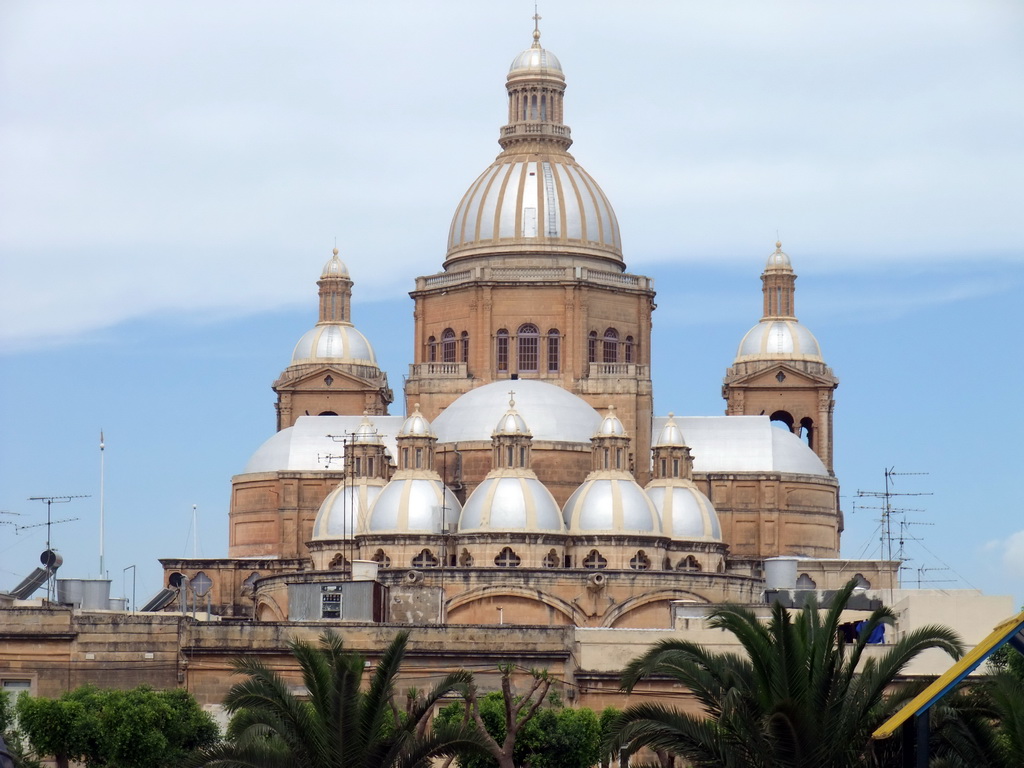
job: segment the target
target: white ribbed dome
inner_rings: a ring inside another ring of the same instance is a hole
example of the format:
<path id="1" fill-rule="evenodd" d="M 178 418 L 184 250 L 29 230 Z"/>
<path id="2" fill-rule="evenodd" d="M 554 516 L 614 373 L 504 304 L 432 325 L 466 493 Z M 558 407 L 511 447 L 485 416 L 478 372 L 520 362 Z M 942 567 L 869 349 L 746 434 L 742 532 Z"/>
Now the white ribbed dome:
<path id="1" fill-rule="evenodd" d="M 398 435 L 400 437 L 435 437 L 430 423 L 422 414 L 419 409 L 419 403 L 414 404 L 414 411 L 405 421 Z"/>
<path id="2" fill-rule="evenodd" d="M 383 482 L 372 484 L 360 483 L 337 486 L 323 501 L 314 522 L 312 540 L 352 539 L 355 534 L 363 531 L 372 505 L 383 489 Z"/>
<path id="3" fill-rule="evenodd" d="M 355 431 L 352 436 L 352 443 L 360 445 L 378 445 L 384 442 L 379 432 L 366 414 L 364 414 L 362 421 Z"/>
<path id="4" fill-rule="evenodd" d="M 367 533 L 385 533 L 440 534 L 448 524 L 457 522 L 463 509 L 452 492 L 445 487 L 439 478 L 435 479 L 418 476 L 403 475 L 400 471 L 380 492 L 371 509 L 367 526 Z"/>
<path id="5" fill-rule="evenodd" d="M 607 413 L 601 423 L 595 437 L 604 437 L 609 436 L 622 437 L 626 437 L 626 432 L 622 423 L 615 414 L 615 406 L 610 406 Z"/>
<path id="6" fill-rule="evenodd" d="M 601 417 L 586 401 L 556 385 L 541 381 L 520 379 L 514 382 L 498 381 L 475 388 L 459 397 L 435 418 L 433 425 L 441 442 L 490 441 L 492 436 L 489 425 L 494 424 L 507 410 L 510 387 L 515 392 L 516 410 L 530 426 L 534 441 L 554 441 L 590 444 L 590 439 L 600 424 Z"/>
<path id="7" fill-rule="evenodd" d="M 793 359 L 823 362 L 819 345 L 813 334 L 804 326 L 794 320 L 767 319 L 761 321 L 744 336 L 738 348 L 736 362 L 754 359 Z"/>
<path id="8" fill-rule="evenodd" d="M 335 248 L 331 259 L 326 262 L 321 275 L 321 279 L 330 278 L 348 278 L 350 275 L 347 267 L 338 255 L 338 249 Z"/>
<path id="9" fill-rule="evenodd" d="M 598 185 L 568 152 L 542 151 L 528 154 L 502 154 L 470 187 L 457 208 L 450 230 L 447 259 L 451 259 L 499 250 L 503 252 L 544 253 L 554 249 L 571 254 L 591 255 L 622 262 L 622 249 L 618 223 L 610 203 Z"/>
<path id="10" fill-rule="evenodd" d="M 687 445 L 681 431 L 674 419 L 674 413 L 670 412 L 667 420 L 660 431 L 661 432 L 657 432 L 652 447 L 682 447 Z"/>
<path id="11" fill-rule="evenodd" d="M 509 409 L 501 418 L 495 427 L 492 436 L 512 435 L 531 436 L 530 432 L 523 417 L 514 409 L 514 401 L 510 401 Z"/>
<path id="12" fill-rule="evenodd" d="M 792 266 L 790 256 L 781 250 L 781 242 L 776 242 L 776 249 L 769 257 L 766 266 L 765 271 L 792 271 Z"/>
<path id="13" fill-rule="evenodd" d="M 317 325 L 301 337 L 294 349 L 291 360 L 292 364 L 319 361 L 329 361 L 337 363 L 351 363 L 377 367 L 374 350 L 366 337 L 351 324 L 337 323 L 325 323 Z"/>
<path id="14" fill-rule="evenodd" d="M 563 510 L 563 519 L 570 534 L 578 535 L 596 533 L 661 535 L 661 526 L 657 510 L 642 488 L 624 472 L 602 472 L 593 474 L 570 496 Z"/>
<path id="15" fill-rule="evenodd" d="M 510 76 L 522 72 L 550 74 L 555 76 L 562 75 L 563 71 L 559 60 L 552 52 L 540 47 L 538 42 L 530 48 L 525 50 L 515 57 L 509 69 Z"/>
<path id="16" fill-rule="evenodd" d="M 709 499 L 690 481 L 673 478 L 652 481 L 646 488 L 646 493 L 658 511 L 661 520 L 664 534 L 676 540 L 699 541 L 721 541 L 722 534 L 719 519 Z"/>
<path id="17" fill-rule="evenodd" d="M 496 531 L 521 533 L 544 532 L 565 533 L 560 508 L 551 493 L 532 473 L 517 472 L 505 473 L 499 472 L 491 474 L 480 483 L 467 500 L 459 520 L 459 531 L 463 533 Z"/>

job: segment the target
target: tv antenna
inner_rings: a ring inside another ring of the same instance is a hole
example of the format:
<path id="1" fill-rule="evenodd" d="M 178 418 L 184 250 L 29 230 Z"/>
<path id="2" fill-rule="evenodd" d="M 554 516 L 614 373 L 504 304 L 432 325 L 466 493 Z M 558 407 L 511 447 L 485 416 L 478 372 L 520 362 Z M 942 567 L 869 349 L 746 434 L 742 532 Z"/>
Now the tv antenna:
<path id="1" fill-rule="evenodd" d="M 31 497 L 27 500 L 36 500 L 45 503 L 47 507 L 47 520 L 45 524 L 47 529 L 46 536 L 46 551 L 51 553 L 51 529 L 54 524 L 73 521 L 79 518 L 73 518 L 57 521 L 52 520 L 51 508 L 53 504 L 58 504 L 69 503 L 74 499 L 89 498 L 89 495 L 68 495 L 66 496 L 53 496 Z M 50 601 L 53 596 L 53 576 L 52 572 L 47 581 L 47 600 Z M 41 523 L 33 526 L 20 526 L 15 529 L 20 530 L 31 527 L 38 527 L 42 525 Z"/>
<path id="2" fill-rule="evenodd" d="M 922 579 L 923 575 L 932 571 L 949 571 L 952 569 L 948 567 L 920 567 L 916 569 L 917 571 L 917 585 L 918 589 L 922 589 L 922 584 L 951 583 L 957 581 L 954 579 Z"/>
<path id="3" fill-rule="evenodd" d="M 880 500 L 882 506 L 861 506 L 862 509 L 875 509 L 881 511 L 880 527 L 881 558 L 886 561 L 896 559 L 903 560 L 906 556 L 904 547 L 906 539 L 906 527 L 912 524 L 928 524 L 906 520 L 906 514 L 912 512 L 925 512 L 923 508 L 893 507 L 893 499 L 897 497 L 918 496 L 932 496 L 932 492 L 906 492 L 894 490 L 896 477 L 919 476 L 927 475 L 927 472 L 896 472 L 894 466 L 884 469 L 885 491 L 866 491 L 858 490 L 856 496 L 860 498 L 866 497 Z M 898 547 L 894 554 L 893 547 L 894 542 L 893 523 L 895 517 L 898 521 L 898 537 L 894 537 Z"/>

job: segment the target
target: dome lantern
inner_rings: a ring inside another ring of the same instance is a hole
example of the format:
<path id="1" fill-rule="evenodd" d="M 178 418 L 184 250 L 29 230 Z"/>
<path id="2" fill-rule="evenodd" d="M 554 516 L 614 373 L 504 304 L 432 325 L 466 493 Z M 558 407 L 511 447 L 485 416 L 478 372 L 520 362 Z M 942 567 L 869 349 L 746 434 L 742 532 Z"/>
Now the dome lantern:
<path id="1" fill-rule="evenodd" d="M 611 206 L 600 187 L 567 151 L 572 143 L 570 127 L 564 123 L 565 78 L 557 56 L 540 46 L 540 28 L 535 24 L 533 44 L 514 59 L 506 79 L 508 121 L 500 130 L 499 143 L 503 150 L 493 164 L 472 184 L 457 208 L 450 231 L 445 269 L 455 260 L 490 254 L 534 256 L 553 248 L 577 256 L 597 257 L 605 268 L 624 269 L 618 223 Z"/>

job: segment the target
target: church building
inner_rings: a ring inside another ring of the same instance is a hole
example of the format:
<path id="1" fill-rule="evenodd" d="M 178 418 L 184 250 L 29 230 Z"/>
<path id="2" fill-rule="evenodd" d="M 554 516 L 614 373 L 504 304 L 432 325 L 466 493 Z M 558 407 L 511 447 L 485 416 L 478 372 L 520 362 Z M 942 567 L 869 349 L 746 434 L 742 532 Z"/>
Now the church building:
<path id="1" fill-rule="evenodd" d="M 602 189 L 574 158 L 565 105 L 566 79 L 558 58 L 542 46 L 535 26 L 532 45 L 514 58 L 506 78 L 507 122 L 499 131 L 500 154 L 473 182 L 456 206 L 439 272 L 414 278 L 411 364 L 399 404 L 375 357 L 375 330 L 354 326 L 351 303 L 354 281 L 336 248 L 319 275 L 319 318 L 292 351 L 291 362 L 275 382 L 277 429 L 232 480 L 229 550 L 223 559 L 166 559 L 167 607 L 173 611 L 189 583 L 209 584 L 207 602 L 216 615 L 278 622 L 327 618 L 427 625 L 459 625 L 504 624 L 617 628 L 668 628 L 678 606 L 760 601 L 766 587 L 766 564 L 782 562 L 804 588 L 835 588 L 855 574 L 868 586 L 893 586 L 894 563 L 838 560 L 843 520 L 833 468 L 833 396 L 838 384 L 813 334 L 796 318 L 796 271 L 777 242 L 762 271 L 763 314 L 741 340 L 723 382 L 725 416 L 683 416 L 686 404 L 659 393 L 675 412 L 654 414 L 650 334 L 655 317 L 654 280 L 628 271 L 614 209 Z M 751 320 L 757 296 L 751 279 Z"/>

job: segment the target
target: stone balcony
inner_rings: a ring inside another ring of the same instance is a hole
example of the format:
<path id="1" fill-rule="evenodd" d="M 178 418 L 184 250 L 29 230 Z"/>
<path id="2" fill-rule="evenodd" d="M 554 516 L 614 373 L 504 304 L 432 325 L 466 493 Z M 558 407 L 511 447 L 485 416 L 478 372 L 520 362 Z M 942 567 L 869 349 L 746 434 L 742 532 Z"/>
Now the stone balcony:
<path id="1" fill-rule="evenodd" d="M 646 379 L 650 377 L 649 366 L 632 363 L 589 363 L 588 372 L 588 377 L 592 379 L 597 378 L 617 378 Z"/>
<path id="2" fill-rule="evenodd" d="M 433 378 L 464 379 L 469 377 L 467 364 L 462 362 L 455 363 L 430 362 L 418 364 L 411 364 L 409 368 L 409 379 Z"/>

